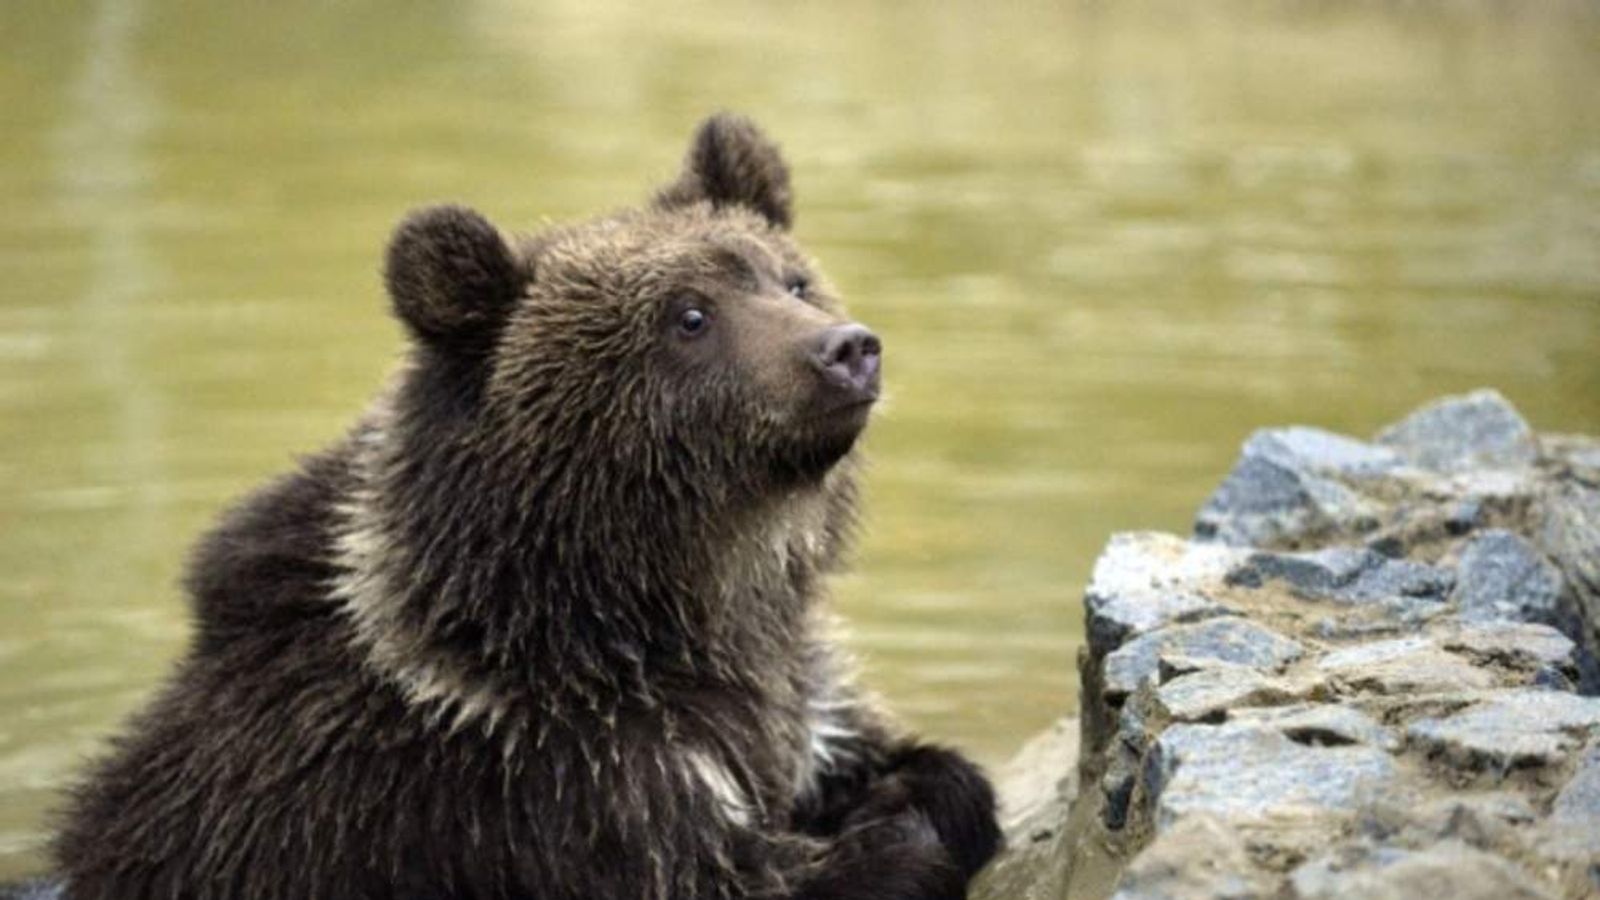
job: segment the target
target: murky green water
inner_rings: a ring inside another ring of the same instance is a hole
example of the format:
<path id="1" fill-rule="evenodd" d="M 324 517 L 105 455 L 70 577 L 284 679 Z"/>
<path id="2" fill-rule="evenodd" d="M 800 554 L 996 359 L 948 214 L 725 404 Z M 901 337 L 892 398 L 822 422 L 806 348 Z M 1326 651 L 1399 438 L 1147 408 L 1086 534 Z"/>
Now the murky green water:
<path id="1" fill-rule="evenodd" d="M 1135 526 L 1181 530 L 1251 427 L 1302 419 L 1364 434 L 1432 394 L 1497 384 L 1543 429 L 1600 430 L 1600 15 L 1590 3 L 1234 3 L 694 4 L 652 14 L 630 4 L 573 0 L 530 8 L 508 2 L 8 2 L 0 9 L 0 721 L 0 877 L 36 867 L 42 817 L 60 783 L 159 679 L 186 637 L 185 609 L 174 586 L 188 544 L 226 502 L 343 430 L 396 358 L 400 333 L 382 312 L 376 261 L 388 229 L 407 207 L 441 198 L 468 201 L 506 225 L 528 227 L 633 202 L 673 171 L 692 122 L 719 106 L 750 111 L 784 142 L 796 169 L 802 236 L 886 341 L 893 401 L 872 435 L 871 518 L 857 573 L 838 585 L 871 681 L 918 727 L 993 759 L 1072 704 L 1080 586 L 1106 534 Z"/>

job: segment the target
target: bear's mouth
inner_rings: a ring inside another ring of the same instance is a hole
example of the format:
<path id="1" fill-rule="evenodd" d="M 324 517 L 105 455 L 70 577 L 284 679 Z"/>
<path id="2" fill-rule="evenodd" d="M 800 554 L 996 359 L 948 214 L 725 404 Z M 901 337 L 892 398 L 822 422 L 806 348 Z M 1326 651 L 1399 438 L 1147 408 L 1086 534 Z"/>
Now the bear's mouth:
<path id="1" fill-rule="evenodd" d="M 867 392 L 826 406 L 810 417 L 813 424 L 823 430 L 830 432 L 849 430 L 859 431 L 864 427 L 879 397 L 878 391 Z"/>
<path id="2" fill-rule="evenodd" d="M 802 418 L 803 425 L 774 461 L 780 483 L 807 483 L 822 477 L 852 450 L 869 421 L 872 408 L 878 397 L 875 390 L 870 396 L 863 395 L 823 407 Z"/>

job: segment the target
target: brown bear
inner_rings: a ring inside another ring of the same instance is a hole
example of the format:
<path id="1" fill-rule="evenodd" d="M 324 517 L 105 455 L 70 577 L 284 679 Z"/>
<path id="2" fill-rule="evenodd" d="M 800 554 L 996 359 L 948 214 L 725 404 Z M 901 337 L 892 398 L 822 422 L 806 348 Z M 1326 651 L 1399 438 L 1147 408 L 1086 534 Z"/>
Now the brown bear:
<path id="1" fill-rule="evenodd" d="M 344 440 L 244 501 L 198 546 L 186 582 L 195 610 L 194 642 L 166 687 L 73 794 L 53 847 L 67 896 L 79 900 L 206 898 L 636 900 L 751 898 L 957 898 L 999 843 L 990 784 L 959 754 L 897 734 L 860 698 L 825 630 L 824 579 L 848 542 L 856 499 L 856 445 L 878 393 L 881 342 L 846 316 L 834 292 L 792 240 L 789 174 L 775 146 L 745 119 L 722 114 L 698 128 L 682 175 L 645 206 L 510 243 L 477 213 L 458 207 L 427 208 L 403 221 L 387 250 L 386 286 L 413 345 L 405 365 Z"/>

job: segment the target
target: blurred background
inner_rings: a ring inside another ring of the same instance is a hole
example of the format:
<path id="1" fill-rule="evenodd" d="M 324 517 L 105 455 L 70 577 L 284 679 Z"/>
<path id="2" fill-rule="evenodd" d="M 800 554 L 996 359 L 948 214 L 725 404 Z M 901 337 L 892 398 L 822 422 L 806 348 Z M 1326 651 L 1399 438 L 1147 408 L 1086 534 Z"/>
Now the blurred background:
<path id="1" fill-rule="evenodd" d="M 1142 527 L 1181 532 L 1253 427 L 1304 421 L 1364 436 L 1428 398 L 1485 384 L 1500 387 L 1541 430 L 1600 431 L 1600 7 L 1591 2 L 868 2 L 623 4 L 611 0 L 219 3 L 196 0 L 11 0 L 0 10 L 0 724 L 0 878 L 38 868 L 45 816 L 63 782 L 159 681 L 186 640 L 186 609 L 176 584 L 188 546 L 229 501 L 341 434 L 399 356 L 401 334 L 387 314 L 376 271 L 387 232 L 408 207 L 446 199 L 474 204 L 503 226 L 525 230 L 634 203 L 675 173 L 691 127 L 719 107 L 748 112 L 782 143 L 795 170 L 799 235 L 886 344 L 891 403 L 870 434 L 869 518 L 855 573 L 836 584 L 869 680 L 913 726 L 995 764 L 1031 732 L 1074 707 L 1081 588 L 1108 533 Z"/>

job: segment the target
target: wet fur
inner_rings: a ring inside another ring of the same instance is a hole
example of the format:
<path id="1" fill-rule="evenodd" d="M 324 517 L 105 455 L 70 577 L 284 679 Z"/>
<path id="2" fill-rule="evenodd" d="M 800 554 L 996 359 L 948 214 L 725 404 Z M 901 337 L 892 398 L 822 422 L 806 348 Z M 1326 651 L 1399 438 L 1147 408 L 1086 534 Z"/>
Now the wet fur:
<path id="1" fill-rule="evenodd" d="M 668 898 L 957 898 L 998 844 L 989 783 L 960 755 L 895 734 L 858 695 L 826 630 L 822 580 L 847 544 L 856 500 L 853 437 L 770 399 L 799 395 L 786 368 L 760 360 L 773 347 L 736 347 L 743 363 L 658 351 L 653 324 L 663 286 L 692 283 L 727 292 L 726 250 L 768 272 L 803 268 L 819 287 L 801 316 L 839 318 L 839 305 L 791 244 L 788 175 L 776 150 L 748 121 L 723 115 L 700 127 L 683 176 L 646 207 L 512 245 L 469 210 L 436 208 L 407 220 L 390 246 L 387 283 L 415 345 L 408 363 L 344 441 L 249 498 L 202 541 L 189 567 L 196 637 L 171 680 L 75 792 L 53 849 L 71 898 L 537 898 L 541 900 Z"/>

